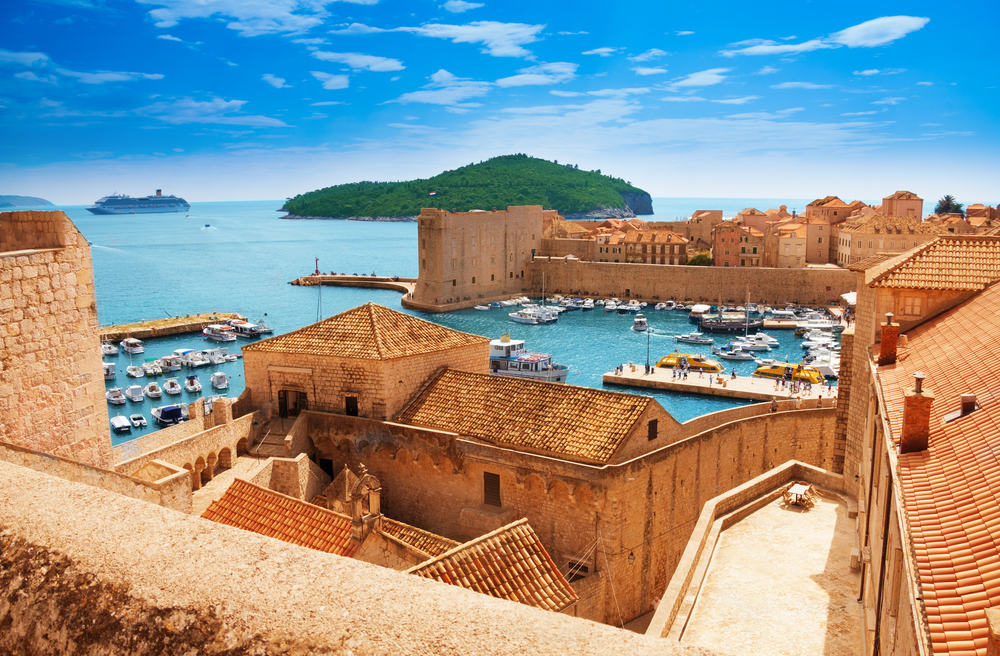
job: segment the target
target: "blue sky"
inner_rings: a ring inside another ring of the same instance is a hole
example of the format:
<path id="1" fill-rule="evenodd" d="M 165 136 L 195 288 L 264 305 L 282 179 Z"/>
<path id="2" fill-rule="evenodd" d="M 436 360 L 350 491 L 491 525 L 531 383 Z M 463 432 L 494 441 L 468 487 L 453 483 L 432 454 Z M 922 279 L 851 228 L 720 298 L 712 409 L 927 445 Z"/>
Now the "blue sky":
<path id="1" fill-rule="evenodd" d="M 139 196 L 160 187 L 195 201 L 280 198 L 345 181 L 420 178 L 493 156 L 519 152 L 620 176 L 658 196 L 879 198 L 900 188 L 914 191 L 931 200 L 949 192 L 965 202 L 1000 202 L 998 52 L 995 42 L 1000 2 L 573 2 L 374 0 L 15 0 L 0 7 L 0 193 L 35 194 L 60 203 L 87 203 L 114 190 Z"/>

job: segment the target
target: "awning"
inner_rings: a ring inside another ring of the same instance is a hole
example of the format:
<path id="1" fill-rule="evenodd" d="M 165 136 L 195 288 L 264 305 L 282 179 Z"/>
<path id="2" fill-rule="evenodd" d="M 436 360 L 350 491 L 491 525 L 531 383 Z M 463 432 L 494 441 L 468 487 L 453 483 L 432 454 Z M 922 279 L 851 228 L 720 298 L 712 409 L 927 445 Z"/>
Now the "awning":
<path id="1" fill-rule="evenodd" d="M 857 292 L 851 292 L 840 295 L 845 300 L 848 305 L 855 305 L 857 298 Z"/>

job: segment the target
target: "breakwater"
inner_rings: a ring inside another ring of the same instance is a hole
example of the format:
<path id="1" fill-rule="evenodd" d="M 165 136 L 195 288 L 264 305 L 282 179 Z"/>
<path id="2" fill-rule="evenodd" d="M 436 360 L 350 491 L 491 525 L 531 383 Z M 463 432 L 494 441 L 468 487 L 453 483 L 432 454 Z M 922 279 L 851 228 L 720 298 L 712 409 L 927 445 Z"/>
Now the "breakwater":
<path id="1" fill-rule="evenodd" d="M 247 319 L 242 315 L 235 313 L 206 313 L 201 314 L 172 317 L 166 319 L 146 320 L 125 325 L 117 325 L 101 328 L 100 335 L 102 341 L 115 341 L 129 337 L 144 339 L 167 336 L 185 333 L 199 333 L 208 325 L 232 319 Z"/>
<path id="2" fill-rule="evenodd" d="M 411 295 L 416 287 L 417 278 L 401 278 L 397 276 L 389 277 L 350 275 L 320 275 L 304 276 L 290 282 L 289 284 L 299 286 L 317 286 L 315 285 L 383 289 L 388 289 Z"/>

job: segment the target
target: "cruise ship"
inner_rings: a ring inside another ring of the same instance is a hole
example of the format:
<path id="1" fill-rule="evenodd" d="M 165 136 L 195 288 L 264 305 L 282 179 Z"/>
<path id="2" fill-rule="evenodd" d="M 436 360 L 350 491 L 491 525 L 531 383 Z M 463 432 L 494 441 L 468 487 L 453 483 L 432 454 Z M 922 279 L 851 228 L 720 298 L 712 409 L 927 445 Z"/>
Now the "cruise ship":
<path id="1" fill-rule="evenodd" d="M 155 195 L 143 197 L 132 197 L 125 195 L 114 194 L 100 198 L 91 206 L 86 209 L 92 213 L 101 215 L 116 214 L 131 214 L 162 213 L 188 211 L 191 205 L 182 198 L 173 195 L 163 196 L 161 190 L 157 189 Z"/>

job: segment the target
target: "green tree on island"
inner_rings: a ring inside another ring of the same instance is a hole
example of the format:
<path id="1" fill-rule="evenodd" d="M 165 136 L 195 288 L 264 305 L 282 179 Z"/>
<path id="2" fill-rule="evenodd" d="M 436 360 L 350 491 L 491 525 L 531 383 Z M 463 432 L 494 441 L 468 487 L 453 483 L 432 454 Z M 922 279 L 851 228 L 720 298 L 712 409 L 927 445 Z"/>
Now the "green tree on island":
<path id="1" fill-rule="evenodd" d="M 963 203 L 958 203 L 953 196 L 949 194 L 941 198 L 938 202 L 935 208 L 934 213 L 938 215 L 951 214 L 961 214 L 964 218 L 965 212 Z"/>

